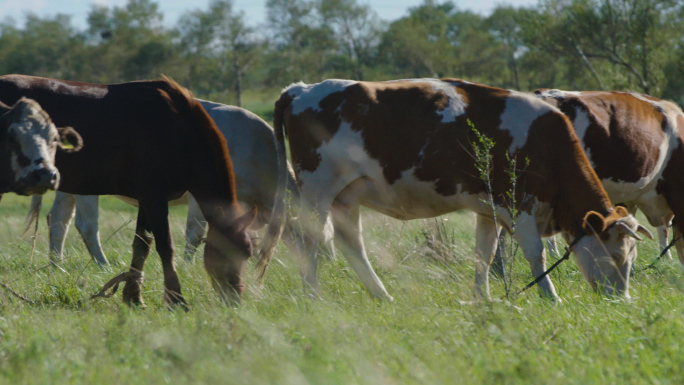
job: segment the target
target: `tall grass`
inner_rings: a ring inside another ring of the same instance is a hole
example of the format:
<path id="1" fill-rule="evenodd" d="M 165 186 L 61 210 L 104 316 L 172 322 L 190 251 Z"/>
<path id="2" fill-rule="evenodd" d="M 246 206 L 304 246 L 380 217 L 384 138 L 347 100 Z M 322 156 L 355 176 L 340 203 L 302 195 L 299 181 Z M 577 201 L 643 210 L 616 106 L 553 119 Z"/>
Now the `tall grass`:
<path id="1" fill-rule="evenodd" d="M 88 300 L 106 281 L 129 264 L 134 222 L 113 234 L 126 221 L 135 217 L 135 210 L 113 198 L 101 197 L 100 225 L 105 251 L 112 264 L 112 271 L 102 271 L 92 262 L 75 229 L 70 232 L 62 265 L 68 273 L 47 267 L 45 215 L 50 206 L 50 194 L 45 201 L 35 257 L 30 261 L 30 241 L 19 238 L 30 199 L 7 194 L 0 204 L 0 281 L 37 302 L 33 306 L 0 291 L 0 384 L 96 383 L 327 384 L 562 383 L 683 383 L 684 368 L 684 277 L 678 261 L 662 260 L 657 269 L 639 273 L 632 281 L 632 302 L 608 299 L 591 292 L 572 262 L 564 264 L 551 274 L 563 303 L 540 299 L 533 290 L 507 301 L 473 302 L 474 246 L 474 215 L 465 212 L 425 221 L 400 222 L 369 211 L 362 211 L 366 244 L 372 263 L 396 301 L 384 304 L 371 300 L 343 258 L 325 261 L 319 269 L 322 298 L 314 301 L 303 294 L 296 261 L 288 249 L 280 244 L 263 287 L 256 287 L 254 274 L 250 274 L 242 307 L 233 310 L 220 305 L 201 263 L 190 264 L 177 260 L 183 291 L 192 311 L 167 311 L 162 304 L 162 275 L 158 256 L 154 252 L 147 261 L 144 294 L 147 310 L 128 309 L 118 298 Z M 182 250 L 186 207 L 171 210 L 172 228 L 177 250 Z M 512 268 L 513 286 L 520 287 L 532 276 L 523 259 L 518 259 Z M 639 268 L 658 255 L 656 242 L 641 242 Z M 492 298 L 502 298 L 505 293 L 502 281 L 491 281 Z"/>

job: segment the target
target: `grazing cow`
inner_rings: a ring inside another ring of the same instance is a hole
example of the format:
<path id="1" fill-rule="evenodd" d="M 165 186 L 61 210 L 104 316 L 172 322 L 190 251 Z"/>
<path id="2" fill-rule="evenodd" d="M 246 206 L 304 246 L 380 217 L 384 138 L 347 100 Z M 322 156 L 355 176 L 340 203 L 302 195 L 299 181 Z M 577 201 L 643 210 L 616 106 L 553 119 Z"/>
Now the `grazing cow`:
<path id="1" fill-rule="evenodd" d="M 307 258 L 301 269 L 306 288 L 318 289 L 316 248 L 326 216 L 331 212 L 337 242 L 368 291 L 376 298 L 392 299 L 369 263 L 362 239 L 359 209 L 362 205 L 398 219 L 428 218 L 468 208 L 477 214 L 475 296 L 489 299 L 488 271 L 497 243 L 498 226 L 511 229 L 512 221 L 505 192 L 510 190 L 507 155 L 529 160 L 529 165 L 518 171 L 516 199 L 519 210 L 514 235 L 531 267 L 534 277 L 546 270 L 542 238 L 561 231 L 569 240 L 580 238 L 573 247 L 581 272 L 595 290 L 627 296 L 631 261 L 627 255 L 638 237 L 636 232 L 645 230 L 622 206 L 614 209 L 580 146 L 570 122 L 558 109 L 530 95 L 456 80 L 417 79 L 383 82 L 362 82 L 343 80 L 327 80 L 315 85 L 295 84 L 285 89 L 276 103 L 274 125 L 279 141 L 287 131 L 293 164 L 300 188 L 302 204 L 309 213 L 311 240 L 307 246 Z M 486 184 L 479 176 L 473 149 L 477 138 L 470 125 L 493 141 L 491 176 L 492 196 L 496 205 L 496 219 L 485 201 L 488 196 Z M 556 290 L 547 275 L 538 284 L 543 295 L 557 299 Z"/>
<path id="2" fill-rule="evenodd" d="M 71 127 L 59 128 L 55 126 L 49 116 L 36 101 L 22 97 L 11 108 L 0 101 L 0 197 L 7 192 L 12 192 L 23 195 L 42 194 L 49 189 L 55 189 L 59 184 L 59 173 L 54 164 L 55 156 L 58 149 L 65 152 L 78 151 L 82 145 L 81 137 Z"/>
<path id="3" fill-rule="evenodd" d="M 207 113 L 188 91 L 170 80 L 145 81 L 108 85 L 101 85 L 17 75 L 0 76 L 0 99 L 11 101 L 27 96 L 39 102 L 56 124 L 68 124 L 77 129 L 86 145 L 78 153 L 57 155 L 56 163 L 62 174 L 59 190 L 74 194 L 95 195 L 116 194 L 136 199 L 139 203 L 136 231 L 133 243 L 133 257 L 130 271 L 117 277 L 125 283 L 123 297 L 127 303 L 142 305 L 141 288 L 143 267 L 154 239 L 161 259 L 164 275 L 164 296 L 166 303 L 185 305 L 174 263 L 174 248 L 168 221 L 168 200 L 180 198 L 187 190 L 193 194 L 209 224 L 204 261 L 214 287 L 225 302 L 236 303 L 244 289 L 243 271 L 251 252 L 251 242 L 246 230 L 257 215 L 255 208 L 243 216 L 236 199 L 234 175 L 225 140 Z"/>
<path id="4" fill-rule="evenodd" d="M 235 175 L 237 199 L 243 208 L 257 207 L 259 215 L 250 228 L 256 230 L 268 225 L 260 250 L 259 260 L 268 260 L 273 252 L 283 228 L 283 220 L 285 215 L 283 174 L 288 177 L 287 184 L 294 187 L 293 177 L 287 172 L 285 162 L 281 161 L 273 130 L 267 123 L 256 115 L 244 109 L 198 99 L 217 126 L 227 142 Z M 102 248 L 98 228 L 98 197 L 57 192 L 49 215 L 50 241 L 50 259 L 61 259 L 68 228 L 72 218 L 76 213 L 76 225 L 94 261 L 101 265 L 109 265 Z M 185 258 L 191 260 L 205 233 L 206 221 L 197 202 L 190 193 L 180 199 L 168 203 L 171 205 L 188 203 L 189 207 L 187 220 Z M 27 231 L 37 219 L 43 197 L 33 197 Z M 137 200 L 129 198 L 121 197 L 127 202 L 137 206 Z M 283 152 L 282 159 L 286 159 Z"/>
<path id="5" fill-rule="evenodd" d="M 571 92 L 556 90 L 543 89 L 535 91 L 535 96 L 560 109 L 573 123 L 577 134 L 589 160 L 612 201 L 625 203 L 632 213 L 638 208 L 644 213 L 651 225 L 658 227 L 661 249 L 667 245 L 667 226 L 674 216 L 675 233 L 680 233 L 684 227 L 684 206 L 679 203 L 684 195 L 684 147 L 682 143 L 684 136 L 684 113 L 676 104 L 645 95 L 632 92 Z M 684 263 L 684 241 L 676 243 L 680 259 Z"/>

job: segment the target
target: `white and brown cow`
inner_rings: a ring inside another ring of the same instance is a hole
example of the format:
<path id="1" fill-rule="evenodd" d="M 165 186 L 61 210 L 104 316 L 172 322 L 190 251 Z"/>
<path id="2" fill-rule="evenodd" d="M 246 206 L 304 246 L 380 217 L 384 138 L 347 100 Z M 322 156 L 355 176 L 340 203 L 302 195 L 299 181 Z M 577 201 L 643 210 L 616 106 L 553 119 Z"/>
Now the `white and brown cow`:
<path id="1" fill-rule="evenodd" d="M 285 213 L 284 198 L 285 184 L 289 185 L 292 178 L 286 169 L 284 152 L 281 161 L 273 130 L 268 123 L 250 111 L 237 107 L 198 99 L 226 140 L 231 158 L 235 175 L 237 199 L 246 211 L 257 206 L 258 216 L 250 228 L 255 231 L 267 225 L 266 233 L 260 244 L 260 260 L 270 259 L 282 231 Z M 98 224 L 98 195 L 79 195 L 62 192 L 57 192 L 48 218 L 50 233 L 50 260 L 62 258 L 64 244 L 71 220 L 76 215 L 76 226 L 84 241 L 93 260 L 101 266 L 110 264 L 101 247 Z M 207 222 L 197 202 L 188 192 L 180 198 L 169 202 L 170 206 L 189 204 L 186 231 L 186 241 L 185 258 L 191 260 L 196 249 L 200 244 L 207 229 Z M 37 220 L 42 201 L 42 197 L 33 197 L 28 218 L 27 232 Z M 139 203 L 134 199 L 121 196 L 116 196 L 124 201 L 137 207 Z"/>
<path id="2" fill-rule="evenodd" d="M 61 128 L 56 128 L 49 116 L 36 101 L 26 98 L 21 98 L 11 108 L 0 101 L 0 195 L 7 192 L 14 192 L 22 195 L 43 194 L 49 189 L 57 189 L 59 182 L 59 173 L 54 164 L 57 149 L 68 152 L 79 150 L 82 145 L 80 136 L 71 127 Z"/>
<path id="3" fill-rule="evenodd" d="M 667 226 L 675 215 L 675 232 L 679 233 L 684 225 L 684 205 L 679 203 L 684 195 L 684 149 L 682 141 L 684 137 L 684 113 L 677 105 L 650 96 L 632 92 L 603 91 L 581 92 L 542 89 L 535 92 L 535 96 L 559 108 L 573 123 L 577 134 L 589 160 L 612 201 L 626 204 L 632 212 L 637 208 L 643 211 L 651 225 L 659 227 L 661 249 L 667 244 Z M 684 262 L 684 243 L 677 242 L 680 259 Z"/>
<path id="4" fill-rule="evenodd" d="M 284 129 L 288 134 L 293 164 L 301 191 L 302 204 L 309 213 L 311 237 L 302 271 L 305 287 L 318 289 L 316 247 L 326 218 L 331 212 L 337 242 L 366 288 L 375 298 L 392 299 L 369 263 L 362 239 L 359 209 L 362 205 L 398 219 L 428 218 L 468 208 L 477 214 L 475 296 L 489 299 L 488 271 L 497 243 L 497 229 L 492 211 L 484 202 L 487 192 L 475 166 L 473 143 L 477 140 L 469 122 L 481 133 L 496 142 L 492 152 L 492 192 L 497 205 L 498 225 L 509 229 L 512 223 L 504 194 L 510 187 L 510 180 L 506 173 L 507 155 L 529 160 L 529 166 L 519 172 L 516 195 L 520 210 L 514 235 L 531 267 L 534 277 L 545 271 L 545 256 L 541 238 L 562 231 L 570 238 L 582 237 L 573 249 L 583 274 L 593 287 L 606 293 L 628 295 L 630 266 L 629 251 L 634 245 L 635 231 L 645 231 L 622 206 L 614 209 L 584 153 L 567 117 L 556 108 L 530 95 L 456 80 L 417 79 L 383 82 L 362 82 L 343 80 L 328 80 L 315 85 L 295 84 L 285 89 L 276 104 L 274 119 L 276 134 L 281 141 Z M 548 275 L 539 284 L 542 295 L 558 298 Z"/>

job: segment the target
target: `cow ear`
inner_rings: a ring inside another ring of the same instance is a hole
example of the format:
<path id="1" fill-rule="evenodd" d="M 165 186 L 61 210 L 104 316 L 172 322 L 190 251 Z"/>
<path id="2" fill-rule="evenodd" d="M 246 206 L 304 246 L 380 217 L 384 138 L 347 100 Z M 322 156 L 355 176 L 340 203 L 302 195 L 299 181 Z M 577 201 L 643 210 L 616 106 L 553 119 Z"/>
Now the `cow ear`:
<path id="1" fill-rule="evenodd" d="M 247 230 L 252 224 L 256 218 L 257 214 L 257 208 L 255 205 L 251 210 L 242 216 L 237 219 L 234 223 L 234 228 L 236 232 L 241 232 Z"/>
<path id="2" fill-rule="evenodd" d="M 628 210 L 625 206 L 618 204 L 615 208 L 615 212 L 621 217 L 625 217 L 630 215 L 630 214 Z"/>
<path id="3" fill-rule="evenodd" d="M 604 231 L 606 227 L 606 222 L 604 217 L 600 214 L 594 211 L 589 211 L 586 215 L 584 219 L 583 227 L 586 232 L 590 234 L 594 233 L 598 234 Z"/>
<path id="4" fill-rule="evenodd" d="M 57 128 L 60 138 L 60 142 L 58 145 L 60 149 L 66 152 L 75 152 L 80 150 L 83 146 L 83 142 L 81 137 L 73 128 L 69 127 L 61 127 Z"/>

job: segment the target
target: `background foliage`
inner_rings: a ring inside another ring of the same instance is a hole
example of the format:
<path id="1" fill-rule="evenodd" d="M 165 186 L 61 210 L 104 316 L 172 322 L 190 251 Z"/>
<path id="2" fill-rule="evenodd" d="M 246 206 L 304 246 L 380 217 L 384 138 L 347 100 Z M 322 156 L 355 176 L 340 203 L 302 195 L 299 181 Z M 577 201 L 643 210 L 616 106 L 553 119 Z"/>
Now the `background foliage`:
<path id="1" fill-rule="evenodd" d="M 0 74 L 18 73 L 91 82 L 109 83 L 154 78 L 165 73 L 191 89 L 199 96 L 226 103 L 242 105 L 245 93 L 271 93 L 295 81 L 316 82 L 326 78 L 377 80 L 412 77 L 458 77 L 495 86 L 529 91 L 541 87 L 581 90 L 617 89 L 643 92 L 683 103 L 684 47 L 684 3 L 676 0 L 542 0 L 533 8 L 498 6 L 489 17 L 461 10 L 451 1 L 426 0 L 409 11 L 407 16 L 391 21 L 381 20 L 370 7 L 356 0 L 268 0 L 267 19 L 263 25 L 247 25 L 242 12 L 235 10 L 231 0 L 213 0 L 207 8 L 187 11 L 173 27 L 165 27 L 158 3 L 151 0 L 129 0 L 125 7 L 92 6 L 85 31 L 74 28 L 67 14 L 44 18 L 30 14 L 23 29 L 10 18 L 0 23 Z"/>

